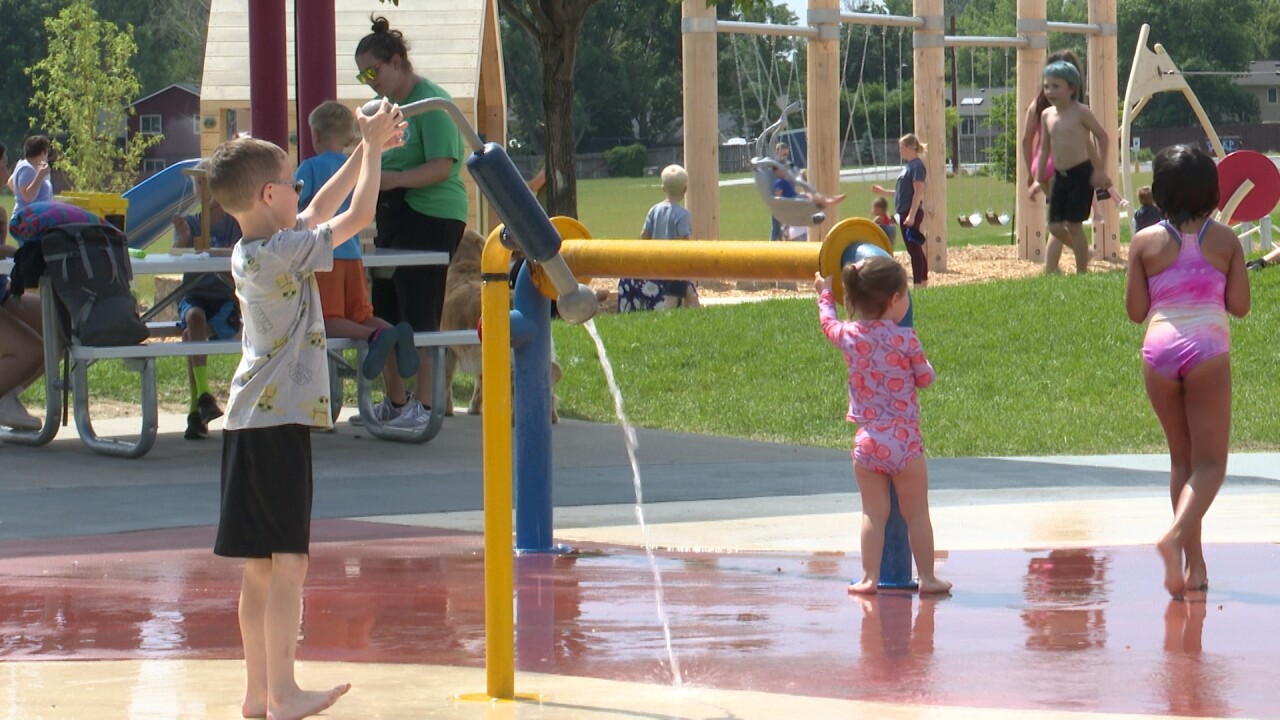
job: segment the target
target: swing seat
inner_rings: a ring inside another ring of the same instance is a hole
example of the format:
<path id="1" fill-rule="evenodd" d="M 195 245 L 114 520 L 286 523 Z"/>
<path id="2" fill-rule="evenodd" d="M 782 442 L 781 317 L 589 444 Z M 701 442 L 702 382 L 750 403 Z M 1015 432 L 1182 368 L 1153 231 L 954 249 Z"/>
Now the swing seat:
<path id="1" fill-rule="evenodd" d="M 792 198 L 774 197 L 773 186 L 776 178 L 775 168 L 782 167 L 778 162 L 770 158 L 752 158 L 754 183 L 758 193 L 769 209 L 771 215 L 784 225 L 793 226 L 810 226 L 819 224 L 825 220 L 825 213 L 809 198 L 800 197 Z M 809 186 L 788 173 L 791 182 L 807 190 L 812 190 Z"/>
<path id="2" fill-rule="evenodd" d="M 962 227 L 969 228 L 973 227 L 973 223 L 971 221 L 970 216 L 963 214 L 957 215 L 957 220 L 958 224 Z"/>
<path id="3" fill-rule="evenodd" d="M 998 214 L 993 210 L 988 210 L 985 214 L 985 218 L 988 223 L 992 225 L 1002 226 L 1008 224 L 1010 218 L 1008 214 Z"/>
<path id="4" fill-rule="evenodd" d="M 982 213 L 975 211 L 971 214 L 967 215 L 959 215 L 957 219 L 959 223 L 962 227 L 970 228 L 979 226 L 982 223 L 983 217 Z"/>

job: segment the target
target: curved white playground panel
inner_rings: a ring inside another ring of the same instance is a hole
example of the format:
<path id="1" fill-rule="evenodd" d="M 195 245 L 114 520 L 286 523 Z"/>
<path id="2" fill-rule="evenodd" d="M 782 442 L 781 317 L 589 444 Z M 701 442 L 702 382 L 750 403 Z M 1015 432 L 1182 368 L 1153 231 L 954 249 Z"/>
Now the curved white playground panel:
<path id="1" fill-rule="evenodd" d="M 1125 96 L 1121 126 L 1121 164 L 1123 191 L 1126 197 L 1133 197 L 1132 124 L 1154 95 L 1163 92 L 1179 92 L 1185 97 L 1205 132 L 1218 160 L 1220 195 L 1218 221 L 1233 225 L 1247 252 L 1252 250 L 1253 236 L 1258 235 L 1263 251 L 1271 249 L 1271 213 L 1280 201 L 1280 171 L 1271 159 L 1254 151 L 1242 150 L 1226 154 L 1217 132 L 1198 99 L 1187 83 L 1185 77 L 1160 43 L 1148 48 L 1150 27 L 1144 23 L 1140 30 Z"/>

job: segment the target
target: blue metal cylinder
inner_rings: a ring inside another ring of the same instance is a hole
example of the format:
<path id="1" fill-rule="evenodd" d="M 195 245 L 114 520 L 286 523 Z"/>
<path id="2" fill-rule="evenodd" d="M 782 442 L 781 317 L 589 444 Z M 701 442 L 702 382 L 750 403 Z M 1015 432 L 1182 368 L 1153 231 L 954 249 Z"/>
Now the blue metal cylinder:
<path id="1" fill-rule="evenodd" d="M 890 513 L 886 524 L 881 563 L 881 572 L 878 587 L 885 589 L 916 589 L 919 585 L 913 580 L 912 567 L 912 558 L 907 525 L 899 507 L 897 492 L 890 483 Z M 876 256 L 890 256 L 883 248 L 867 243 L 853 243 L 842 253 L 841 266 Z M 909 302 L 907 313 L 900 324 L 909 327 L 913 325 L 913 302 Z"/>
<path id="2" fill-rule="evenodd" d="M 545 212 L 503 148 L 495 143 L 485 143 L 483 151 L 474 152 L 467 157 L 466 164 L 475 182 L 487 198 L 526 257 L 540 263 L 548 261 L 559 253 L 561 239 Z"/>
<path id="3" fill-rule="evenodd" d="M 530 275 L 530 265 L 526 262 L 519 272 L 514 291 L 512 317 L 519 316 L 519 323 L 513 323 L 514 443 L 515 476 L 516 548 L 517 552 L 553 552 L 553 542 L 552 461 L 550 355 L 551 342 L 550 319 L 550 302 L 535 286 Z"/>

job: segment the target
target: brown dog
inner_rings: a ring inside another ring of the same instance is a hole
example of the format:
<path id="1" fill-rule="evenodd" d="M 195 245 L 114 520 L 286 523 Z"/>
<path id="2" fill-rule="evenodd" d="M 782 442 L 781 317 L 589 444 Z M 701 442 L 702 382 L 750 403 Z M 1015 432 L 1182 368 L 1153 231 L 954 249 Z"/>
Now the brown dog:
<path id="1" fill-rule="evenodd" d="M 476 329 L 481 315 L 481 257 L 485 239 L 473 230 L 466 230 L 451 260 L 448 270 L 440 326 L 443 331 Z M 452 416 L 454 406 L 452 394 L 453 381 L 456 370 L 461 366 L 463 372 L 475 377 L 475 388 L 468 406 L 468 414 L 479 414 L 482 400 L 481 369 L 481 354 L 479 345 L 449 347 L 446 361 L 446 415 Z"/>
<path id="2" fill-rule="evenodd" d="M 475 330 L 481 316 L 481 258 L 485 239 L 475 231 L 467 230 L 451 260 L 448 272 L 440 328 L 444 330 Z M 454 407 L 452 393 L 454 374 L 459 369 L 475 378 L 474 392 L 468 405 L 468 414 L 480 414 L 482 399 L 482 370 L 481 351 L 479 345 L 449 347 L 446 362 L 446 414 L 452 416 Z M 559 381 L 561 370 L 555 360 L 553 351 L 551 370 L 553 384 Z M 554 397 L 551 417 L 553 424 L 559 420 Z"/>

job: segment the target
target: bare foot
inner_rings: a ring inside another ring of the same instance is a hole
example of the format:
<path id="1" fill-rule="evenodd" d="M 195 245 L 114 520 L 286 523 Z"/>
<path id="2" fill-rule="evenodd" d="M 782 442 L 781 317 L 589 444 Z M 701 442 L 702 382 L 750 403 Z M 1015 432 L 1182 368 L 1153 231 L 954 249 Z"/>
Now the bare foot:
<path id="1" fill-rule="evenodd" d="M 1203 561 L 1196 563 L 1188 562 L 1184 575 L 1185 586 L 1188 591 L 1194 591 L 1203 592 L 1208 590 L 1207 569 Z"/>
<path id="2" fill-rule="evenodd" d="M 246 718 L 262 718 L 267 716 L 267 703 L 265 699 L 252 699 L 246 698 L 242 706 L 242 716 Z"/>
<path id="3" fill-rule="evenodd" d="M 1165 565 L 1165 576 L 1164 585 L 1172 597 L 1179 598 L 1183 596 L 1186 588 L 1186 583 L 1183 577 L 1181 567 L 1181 551 L 1167 535 L 1157 543 L 1156 547 Z"/>
<path id="4" fill-rule="evenodd" d="M 864 578 L 860 581 L 855 583 L 850 583 L 848 589 L 848 593 L 852 595 L 867 594 L 875 594 L 878 590 L 878 579 Z"/>
<path id="5" fill-rule="evenodd" d="M 334 687 L 329 691 L 301 691 L 279 703 L 274 709 L 269 709 L 266 714 L 267 720 L 297 720 L 317 714 L 334 705 L 340 697 L 346 694 L 351 688 L 350 683 Z"/>
<path id="6" fill-rule="evenodd" d="M 921 595 L 948 593 L 952 587 L 952 583 L 940 579 L 935 576 L 930 578 L 920 578 L 918 590 Z"/>
<path id="7" fill-rule="evenodd" d="M 1201 572 L 1188 571 L 1184 576 L 1185 588 L 1187 592 L 1206 592 L 1209 588 L 1207 577 L 1202 570 Z"/>

